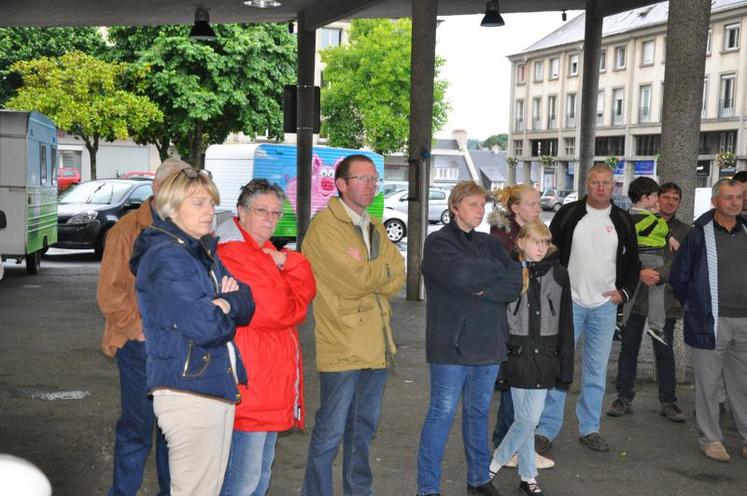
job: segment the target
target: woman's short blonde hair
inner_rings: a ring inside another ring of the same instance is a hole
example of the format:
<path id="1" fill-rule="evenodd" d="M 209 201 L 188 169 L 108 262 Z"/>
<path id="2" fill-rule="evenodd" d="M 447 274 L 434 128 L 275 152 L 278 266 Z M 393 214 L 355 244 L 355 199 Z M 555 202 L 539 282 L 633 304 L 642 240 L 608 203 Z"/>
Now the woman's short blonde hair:
<path id="1" fill-rule="evenodd" d="M 156 197 L 156 211 L 161 219 L 169 218 L 181 205 L 186 198 L 192 195 L 200 188 L 204 188 L 208 193 L 215 204 L 220 204 L 220 198 L 218 190 L 207 171 L 191 168 L 187 168 L 171 175 L 162 184 Z"/>
<path id="2" fill-rule="evenodd" d="M 486 197 L 487 195 L 486 190 L 474 181 L 460 181 L 451 191 L 448 199 L 449 215 L 452 220 L 454 216 L 454 208 L 465 198 L 469 196 L 480 195 Z"/>

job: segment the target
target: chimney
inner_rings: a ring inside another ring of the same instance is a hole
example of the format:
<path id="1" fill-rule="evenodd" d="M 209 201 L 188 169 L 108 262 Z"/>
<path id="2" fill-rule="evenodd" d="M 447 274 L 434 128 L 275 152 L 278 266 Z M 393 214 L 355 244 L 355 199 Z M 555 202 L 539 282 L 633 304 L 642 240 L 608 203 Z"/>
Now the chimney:
<path id="1" fill-rule="evenodd" d="M 467 150 L 467 131 L 463 129 L 455 129 L 452 133 L 452 137 L 456 140 L 459 148 L 459 150 L 463 151 Z"/>

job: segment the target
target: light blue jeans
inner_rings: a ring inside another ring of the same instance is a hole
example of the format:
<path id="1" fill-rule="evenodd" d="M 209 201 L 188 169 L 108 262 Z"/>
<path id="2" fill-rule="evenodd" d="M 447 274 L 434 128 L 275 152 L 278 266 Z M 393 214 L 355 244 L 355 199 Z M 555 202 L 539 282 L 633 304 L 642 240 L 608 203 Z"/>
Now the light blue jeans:
<path id="1" fill-rule="evenodd" d="M 430 403 L 421 434 L 417 465 L 417 482 L 419 495 L 440 493 L 442 460 L 449 434 L 460 400 L 462 404 L 462 434 L 467 465 L 467 483 L 472 486 L 479 486 L 489 481 L 490 452 L 488 442 L 488 415 L 494 387 L 500 365 L 459 365 L 430 363 Z"/>
<path id="2" fill-rule="evenodd" d="M 221 496 L 263 496 L 267 493 L 270 483 L 272 466 L 275 455 L 275 449 L 277 438 L 277 432 L 251 432 L 234 430 L 232 440 L 228 464 L 224 481 L 221 491 Z"/>
<path id="3" fill-rule="evenodd" d="M 494 460 L 503 467 L 514 454 L 518 452 L 518 471 L 522 480 L 528 480 L 536 478 L 537 474 L 534 445 L 534 433 L 543 411 L 546 397 L 548 390 L 544 389 L 524 389 L 511 387 L 511 393 L 514 409 L 514 420 L 493 456 Z"/>
<path id="4" fill-rule="evenodd" d="M 584 307 L 573 302 L 574 337 L 576 345 L 583 339 L 583 349 L 581 359 L 582 374 L 581 379 L 581 391 L 575 408 L 579 424 L 579 433 L 582 437 L 600 430 L 600 419 L 606 384 L 606 374 L 616 320 L 617 305 L 611 302 L 592 308 Z M 535 433 L 553 440 L 562 429 L 566 396 L 566 392 L 556 388 L 548 392 L 543 413 Z"/>

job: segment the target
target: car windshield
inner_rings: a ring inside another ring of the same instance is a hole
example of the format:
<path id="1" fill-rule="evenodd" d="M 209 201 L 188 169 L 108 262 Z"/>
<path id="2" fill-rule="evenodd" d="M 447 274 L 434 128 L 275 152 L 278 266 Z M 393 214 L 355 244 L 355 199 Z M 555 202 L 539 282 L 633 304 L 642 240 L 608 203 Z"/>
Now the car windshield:
<path id="1" fill-rule="evenodd" d="M 555 194 L 554 190 L 552 189 L 546 189 L 542 194 L 542 196 L 554 196 Z"/>
<path id="2" fill-rule="evenodd" d="M 387 198 L 392 196 L 405 190 L 402 188 L 400 189 L 391 190 L 386 192 L 385 191 L 384 197 Z"/>
<path id="3" fill-rule="evenodd" d="M 122 200 L 131 187 L 131 184 L 120 182 L 90 181 L 77 185 L 63 193 L 58 199 L 58 203 L 62 204 L 77 203 L 100 204 L 108 204 L 117 203 Z"/>

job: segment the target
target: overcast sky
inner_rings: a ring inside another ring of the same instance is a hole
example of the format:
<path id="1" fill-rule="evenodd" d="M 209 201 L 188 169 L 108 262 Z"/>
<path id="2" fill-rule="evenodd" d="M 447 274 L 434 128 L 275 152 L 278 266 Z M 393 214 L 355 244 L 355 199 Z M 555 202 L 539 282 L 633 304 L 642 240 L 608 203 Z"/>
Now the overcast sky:
<path id="1" fill-rule="evenodd" d="M 563 25 L 560 12 L 545 12 L 541 13 L 513 14 L 503 15 L 506 25 L 498 28 L 480 28 L 481 15 L 445 17 L 437 32 L 437 54 L 447 60 L 440 76 L 449 82 L 447 98 L 451 106 L 448 123 L 437 133 L 437 137 L 450 137 L 453 130 L 459 128 L 466 129 L 469 138 L 484 139 L 493 134 L 507 133 L 509 129 L 510 65 L 507 56 L 521 51 Z M 568 11 L 568 20 L 581 13 Z"/>

